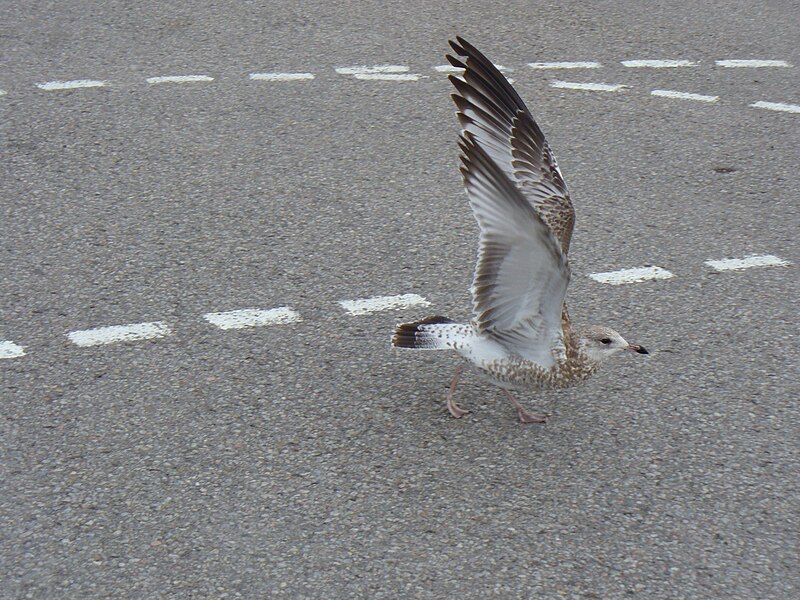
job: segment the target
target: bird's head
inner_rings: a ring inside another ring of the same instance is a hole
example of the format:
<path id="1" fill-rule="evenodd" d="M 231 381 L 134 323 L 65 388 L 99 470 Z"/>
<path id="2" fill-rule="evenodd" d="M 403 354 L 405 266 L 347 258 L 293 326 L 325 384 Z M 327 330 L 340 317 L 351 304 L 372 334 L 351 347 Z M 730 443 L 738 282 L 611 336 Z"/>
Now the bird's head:
<path id="1" fill-rule="evenodd" d="M 578 348 L 587 358 L 590 362 L 598 363 L 620 352 L 624 351 L 642 354 L 650 354 L 643 346 L 630 344 L 617 332 L 607 326 L 590 326 L 578 331 Z"/>

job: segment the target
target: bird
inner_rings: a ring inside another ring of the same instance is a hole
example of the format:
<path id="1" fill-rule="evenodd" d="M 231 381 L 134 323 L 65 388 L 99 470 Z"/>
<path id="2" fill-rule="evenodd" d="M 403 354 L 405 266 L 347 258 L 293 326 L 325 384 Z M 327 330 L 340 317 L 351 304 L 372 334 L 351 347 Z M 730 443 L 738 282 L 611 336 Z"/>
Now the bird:
<path id="1" fill-rule="evenodd" d="M 447 411 L 456 419 L 471 413 L 455 402 L 454 393 L 466 365 L 497 387 L 512 404 L 521 423 L 545 423 L 549 415 L 529 412 L 512 393 L 572 387 L 588 379 L 605 360 L 621 352 L 650 354 L 643 346 L 629 343 L 617 331 L 605 325 L 573 326 L 564 298 L 571 275 L 568 255 L 576 214 L 564 179 L 545 136 L 520 96 L 493 63 L 459 35 L 449 42 L 452 52 L 445 57 L 458 71 L 450 76 L 459 124 L 460 169 L 471 210 L 479 226 L 478 256 L 471 288 L 473 316 L 466 324 L 439 315 L 397 325 L 390 339 L 393 348 L 454 351 L 464 359 L 456 369 L 446 396 Z"/>

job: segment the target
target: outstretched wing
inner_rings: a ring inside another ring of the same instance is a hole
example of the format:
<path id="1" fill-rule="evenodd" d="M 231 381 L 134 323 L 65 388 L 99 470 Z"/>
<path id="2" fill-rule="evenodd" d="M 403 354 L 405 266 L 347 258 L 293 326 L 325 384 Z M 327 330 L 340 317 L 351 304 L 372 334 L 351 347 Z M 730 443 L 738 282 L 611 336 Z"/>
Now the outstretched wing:
<path id="1" fill-rule="evenodd" d="M 458 56 L 446 55 L 453 66 L 465 69 L 462 74 L 449 76 L 457 92 L 452 97 L 458 109 L 457 116 L 464 131 L 470 133 L 476 142 L 512 181 L 516 183 L 559 241 L 562 251 L 567 255 L 575 220 L 575 212 L 565 183 L 554 156 L 543 133 L 520 97 L 508 81 L 484 55 L 459 36 L 449 44 Z"/>
<path id="2" fill-rule="evenodd" d="M 518 188 L 492 159 L 470 132 L 460 135 L 462 172 L 471 207 L 480 228 L 478 259 L 472 289 L 474 311 L 479 331 L 493 337 L 515 354 L 547 368 L 555 363 L 551 349 L 561 342 L 562 307 L 570 275 L 567 259 L 550 229 Z"/>

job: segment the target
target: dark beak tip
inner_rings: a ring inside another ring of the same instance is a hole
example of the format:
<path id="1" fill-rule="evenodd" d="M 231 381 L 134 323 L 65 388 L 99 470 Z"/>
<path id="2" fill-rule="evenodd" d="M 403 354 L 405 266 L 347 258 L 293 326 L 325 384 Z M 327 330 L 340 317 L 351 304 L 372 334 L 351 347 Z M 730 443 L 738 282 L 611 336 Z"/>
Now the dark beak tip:
<path id="1" fill-rule="evenodd" d="M 643 354 L 647 355 L 650 354 L 643 346 L 638 346 L 637 351 L 637 353 Z"/>

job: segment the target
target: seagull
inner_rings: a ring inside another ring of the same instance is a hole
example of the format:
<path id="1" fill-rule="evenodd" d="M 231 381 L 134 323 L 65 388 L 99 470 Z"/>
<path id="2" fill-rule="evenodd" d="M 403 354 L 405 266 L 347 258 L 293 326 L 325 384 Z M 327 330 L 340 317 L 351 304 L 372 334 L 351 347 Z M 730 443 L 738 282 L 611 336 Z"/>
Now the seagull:
<path id="1" fill-rule="evenodd" d="M 515 408 L 520 423 L 545 423 L 547 415 L 528 412 L 511 392 L 564 388 L 579 384 L 592 375 L 604 360 L 621 352 L 649 354 L 643 346 L 628 343 L 618 332 L 604 325 L 573 327 L 564 301 L 571 274 L 567 257 L 575 220 L 575 212 L 564 179 L 544 134 L 511 84 L 485 56 L 460 36 L 449 43 L 455 55 L 447 54 L 450 64 L 462 71 L 449 77 L 457 92 L 452 94 L 462 129 L 459 136 L 460 168 L 472 212 L 480 228 L 478 256 L 471 291 L 474 317 L 466 324 L 439 315 L 397 325 L 390 342 L 396 348 L 455 351 L 483 378 L 496 385 Z M 462 363 L 455 371 L 446 399 L 447 411 L 457 419 L 471 412 L 460 407 L 454 400 L 455 390 L 466 364 Z"/>

